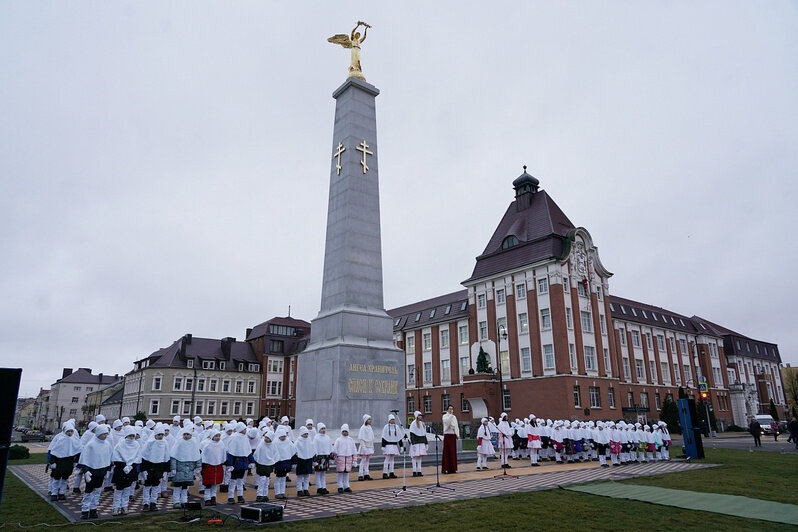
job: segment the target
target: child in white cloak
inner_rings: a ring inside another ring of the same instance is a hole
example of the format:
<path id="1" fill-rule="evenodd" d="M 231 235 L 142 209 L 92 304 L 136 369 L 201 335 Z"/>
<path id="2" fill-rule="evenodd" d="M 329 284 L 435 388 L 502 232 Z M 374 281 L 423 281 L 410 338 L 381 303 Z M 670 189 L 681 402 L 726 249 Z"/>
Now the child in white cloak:
<path id="1" fill-rule="evenodd" d="M 523 459 L 527 458 L 529 454 L 527 425 L 529 420 L 526 418 L 523 420 L 516 419 L 516 429 L 515 429 L 518 439 L 518 453 L 519 459 Z"/>
<path id="2" fill-rule="evenodd" d="M 414 411 L 414 420 L 411 424 L 410 429 L 410 448 L 409 453 L 411 457 L 413 476 L 423 476 L 422 469 L 422 460 L 428 451 L 426 429 L 421 411 Z"/>
<path id="3" fill-rule="evenodd" d="M 287 476 L 290 471 L 295 460 L 296 450 L 294 444 L 289 437 L 290 428 L 284 425 L 280 425 L 275 432 L 277 439 L 274 443 L 277 456 L 277 461 L 275 465 L 275 474 L 274 491 L 276 499 L 285 499 Z"/>
<path id="4" fill-rule="evenodd" d="M 167 443 L 170 455 L 173 448 L 178 439 L 175 437 L 180 435 L 180 429 L 174 434 L 172 434 L 174 424 L 164 424 L 164 439 Z M 162 478 L 158 488 L 158 496 L 162 498 L 168 498 L 168 483 L 172 476 L 171 469 Z"/>
<path id="5" fill-rule="evenodd" d="M 50 471 L 49 492 L 52 501 L 65 500 L 68 482 L 81 450 L 80 440 L 76 436 L 76 431 L 73 423 L 68 422 L 64 424 L 62 432 L 55 436 L 48 447 L 46 469 Z"/>
<path id="6" fill-rule="evenodd" d="M 530 415 L 525 427 L 527 434 L 528 443 L 527 447 L 529 452 L 531 466 L 539 467 L 538 458 L 539 449 L 542 447 L 541 428 L 538 426 L 536 417 L 534 415 Z"/>
<path id="7" fill-rule="evenodd" d="M 647 439 L 640 423 L 635 423 L 635 436 L 637 443 L 637 458 L 639 462 L 646 462 Z"/>
<path id="8" fill-rule="evenodd" d="M 644 428 L 644 433 L 646 444 L 646 456 L 648 461 L 655 461 L 655 456 L 656 446 L 654 436 L 649 425 L 645 423 Z"/>
<path id="9" fill-rule="evenodd" d="M 275 435 L 271 430 L 267 430 L 263 435 L 260 442 L 253 455 L 255 466 L 257 490 L 256 498 L 256 502 L 269 502 L 268 496 L 270 477 L 278 460 L 278 456 L 276 448 L 274 444 Z"/>
<path id="10" fill-rule="evenodd" d="M 652 426 L 652 436 L 654 441 L 655 449 L 654 453 L 655 461 L 664 459 L 661 452 L 664 444 L 662 437 L 661 426 L 658 424 Z"/>
<path id="11" fill-rule="evenodd" d="M 223 431 L 221 435 L 221 441 L 227 446 L 230 438 L 232 437 L 235 431 L 235 423 L 224 422 L 223 425 Z M 225 466 L 224 473 L 224 477 L 222 483 L 219 488 L 219 492 L 226 493 L 229 491 L 229 485 L 231 478 L 232 467 L 228 466 Z"/>
<path id="12" fill-rule="evenodd" d="M 666 422 L 660 421 L 658 424 L 662 433 L 663 446 L 661 448 L 661 458 L 668 461 L 670 460 L 669 453 L 669 448 L 672 444 L 671 437 Z"/>
<path id="13" fill-rule="evenodd" d="M 563 422 L 557 419 L 554 423 L 550 438 L 552 446 L 554 450 L 556 463 L 563 463 L 562 456 L 564 448 L 564 440 L 565 438 L 563 430 Z"/>
<path id="14" fill-rule="evenodd" d="M 610 435 L 604 423 L 600 421 L 596 425 L 596 431 L 593 437 L 595 443 L 599 461 L 601 467 L 610 467 L 606 462 L 606 456 L 610 441 Z"/>
<path id="15" fill-rule="evenodd" d="M 394 466 L 395 458 L 400 452 L 399 447 L 404 436 L 404 431 L 396 422 L 396 418 L 393 414 L 389 414 L 388 421 L 383 427 L 381 437 L 381 448 L 384 458 L 382 479 L 397 478 L 394 472 Z"/>
<path id="16" fill-rule="evenodd" d="M 315 484 L 317 488 L 317 494 L 325 495 L 330 493 L 326 487 L 326 474 L 329 468 L 329 464 L 332 457 L 332 442 L 326 431 L 326 425 L 323 423 L 318 423 L 317 428 L 317 433 L 313 441 L 314 444 L 315 458 L 313 467 L 315 472 Z"/>
<path id="17" fill-rule="evenodd" d="M 488 469 L 487 462 L 489 456 L 494 456 L 495 452 L 491 440 L 491 433 L 488 419 L 483 417 L 477 433 L 477 449 L 478 457 L 476 470 Z"/>
<path id="18" fill-rule="evenodd" d="M 88 441 L 82 450 L 78 464 L 81 473 L 85 480 L 86 485 L 81 507 L 81 519 L 93 519 L 98 517 L 97 510 L 99 503 L 101 489 L 104 478 L 111 466 L 111 460 L 113 453 L 113 449 L 108 438 L 110 428 L 106 425 L 96 427 L 95 434 Z"/>
<path id="19" fill-rule="evenodd" d="M 619 459 L 621 448 L 621 441 L 620 432 L 614 422 L 610 421 L 606 424 L 606 428 L 608 429 L 610 442 L 609 443 L 609 453 L 611 460 L 613 466 L 620 466 Z"/>
<path id="20" fill-rule="evenodd" d="M 92 421 L 88 424 L 87 428 L 80 437 L 80 442 L 82 450 L 95 436 L 95 432 L 98 425 L 96 422 Z M 80 488 L 83 477 L 82 475 L 76 475 L 74 480 L 73 493 L 80 493 Z M 109 443 L 113 450 L 113 445 L 109 439 Z M 110 439 L 110 432 L 108 437 Z"/>
<path id="21" fill-rule="evenodd" d="M 512 434 L 512 429 L 509 424 L 507 413 L 502 412 L 500 416 L 500 420 L 497 426 L 499 433 L 499 438 L 498 443 L 501 462 L 501 467 L 506 468 L 511 468 L 511 466 L 508 462 L 508 459 L 513 447 Z"/>
<path id="22" fill-rule="evenodd" d="M 314 440 L 316 435 L 317 435 L 317 431 L 314 427 L 314 423 L 312 419 L 307 419 L 305 423 L 305 425 L 308 430 L 309 434 L 308 433 L 308 438 L 312 441 Z"/>
<path id="23" fill-rule="evenodd" d="M 111 441 L 112 446 L 116 446 L 123 437 L 122 429 L 123 425 L 122 421 L 117 419 L 113 422 L 111 431 L 109 437 Z"/>
<path id="24" fill-rule="evenodd" d="M 359 430 L 357 439 L 359 464 L 358 481 L 372 480 L 369 474 L 369 464 L 371 456 L 374 454 L 374 436 L 373 429 L 371 425 L 372 421 L 372 417 L 368 414 L 363 414 L 363 423 Z"/>
<path id="25" fill-rule="evenodd" d="M 165 437 L 165 426 L 159 422 L 154 429 L 152 438 L 145 444 L 142 450 L 142 460 L 141 465 L 143 480 L 142 511 L 155 511 L 161 483 L 170 469 L 171 451 Z"/>
<path id="26" fill-rule="evenodd" d="M 315 448 L 313 442 L 309 437 L 309 431 L 305 425 L 299 428 L 299 436 L 295 444 L 296 451 L 297 497 L 304 497 L 310 496 L 309 487 L 309 477 L 313 470 L 313 464 L 315 456 Z"/>
<path id="27" fill-rule="evenodd" d="M 171 452 L 170 469 L 172 473 L 173 491 L 173 508 L 183 508 L 187 501 L 189 487 L 193 485 L 195 475 L 200 475 L 202 465 L 198 442 L 193 436 L 193 432 L 187 420 L 181 432 L 181 439 L 176 442 Z"/>
<path id="28" fill-rule="evenodd" d="M 350 493 L 352 491 L 349 485 L 349 474 L 352 469 L 352 465 L 354 461 L 356 452 L 356 446 L 354 441 L 349 435 L 349 425 L 344 423 L 341 427 L 341 435 L 335 440 L 332 450 L 335 460 L 337 476 L 338 493 Z"/>
<path id="29" fill-rule="evenodd" d="M 250 456 L 252 452 L 247 433 L 247 426 L 242 422 L 238 422 L 235 426 L 235 433 L 226 440 L 225 444 L 227 452 L 226 466 L 230 472 L 229 483 L 228 504 L 244 503 L 243 491 L 245 478 L 250 462 Z M 237 502 L 235 497 L 237 493 Z"/>
<path id="30" fill-rule="evenodd" d="M 125 515 L 128 509 L 129 501 L 133 491 L 133 484 L 138 476 L 138 468 L 142 461 L 141 447 L 136 440 L 136 433 L 134 429 L 126 426 L 123 430 L 123 438 L 115 447 L 112 458 L 113 466 L 112 482 L 114 487 L 114 492 L 112 508 L 112 515 Z"/>
<path id="31" fill-rule="evenodd" d="M 203 497 L 205 506 L 216 506 L 216 500 L 217 490 L 224 478 L 225 460 L 226 462 L 227 452 L 224 444 L 221 440 L 221 434 L 219 430 L 212 428 L 206 430 L 209 436 L 200 445 L 202 466 L 201 479 L 204 489 Z"/>

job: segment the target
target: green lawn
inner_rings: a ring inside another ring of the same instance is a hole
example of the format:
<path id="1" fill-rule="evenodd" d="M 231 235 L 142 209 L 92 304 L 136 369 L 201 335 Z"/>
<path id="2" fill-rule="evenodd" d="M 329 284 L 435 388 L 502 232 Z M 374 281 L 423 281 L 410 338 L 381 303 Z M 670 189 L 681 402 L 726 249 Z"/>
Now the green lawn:
<path id="1" fill-rule="evenodd" d="M 655 529 L 704 530 L 709 526 L 729 530 L 774 530 L 774 524 L 763 521 L 750 520 L 649 504 L 556 490 L 550 490 L 495 497 L 344 515 L 323 519 L 280 524 L 274 527 L 282 530 L 327 531 L 359 529 L 373 531 L 389 530 L 394 531 L 412 526 L 413 530 L 435 530 L 456 528 L 460 531 L 516 530 L 549 527 L 560 529 L 625 530 Z M 674 488 L 744 495 L 783 502 L 797 503 L 798 481 L 787 476 L 798 470 L 798 456 L 773 453 L 724 450 L 707 450 L 707 461 L 723 465 L 715 468 L 634 479 L 626 482 Z M 7 475 L 4 496 L 0 510 L 0 526 L 15 523 L 30 525 L 45 522 L 52 524 L 66 523 L 65 519 L 12 475 Z M 122 526 L 113 528 L 153 530 L 185 530 L 187 525 L 177 522 L 181 514 L 171 513 L 167 515 L 139 517 L 117 521 Z M 76 524 L 76 528 L 97 528 L 90 524 Z M 224 528 L 232 528 L 236 522 L 230 518 Z M 205 523 L 195 523 L 191 527 L 209 528 Z M 35 456 L 26 463 L 41 463 Z M 778 524 L 778 530 L 790 528 Z"/>

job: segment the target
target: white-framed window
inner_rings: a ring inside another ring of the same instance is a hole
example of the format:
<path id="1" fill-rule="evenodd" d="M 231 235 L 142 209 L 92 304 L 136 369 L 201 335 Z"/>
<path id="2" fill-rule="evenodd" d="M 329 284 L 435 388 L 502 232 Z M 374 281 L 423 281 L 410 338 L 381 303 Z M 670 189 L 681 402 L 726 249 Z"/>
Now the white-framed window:
<path id="1" fill-rule="evenodd" d="M 201 416 L 205 414 L 203 414 L 204 406 L 204 401 L 201 400 L 196 402 L 195 407 L 195 415 Z"/>
<path id="2" fill-rule="evenodd" d="M 655 362 L 654 360 L 649 360 L 649 369 L 651 376 L 651 382 L 653 383 L 657 383 L 658 381 L 656 369 Z"/>
<path id="3" fill-rule="evenodd" d="M 470 369 L 470 359 L 468 356 L 460 357 L 460 370 L 461 380 L 466 374 L 467 376 Z"/>
<path id="4" fill-rule="evenodd" d="M 717 387 L 722 387 L 723 385 L 723 381 L 721 372 L 720 368 L 714 367 L 712 369 L 716 388 Z"/>
<path id="5" fill-rule="evenodd" d="M 450 363 L 449 359 L 441 360 L 441 381 L 449 382 L 451 378 Z"/>
<path id="6" fill-rule="evenodd" d="M 603 348 L 603 354 L 605 370 L 606 374 L 609 375 L 611 374 L 611 367 L 610 362 L 609 349 L 607 348 Z"/>
<path id="7" fill-rule="evenodd" d="M 597 298 L 598 300 L 602 300 L 602 287 L 600 286 L 596 286 L 596 292 Z"/>
<path id="8" fill-rule="evenodd" d="M 441 349 L 445 349 L 449 347 L 449 332 L 448 328 L 442 328 L 440 331 L 440 345 Z"/>
<path id="9" fill-rule="evenodd" d="M 243 391 L 243 381 L 239 380 L 235 380 L 235 393 L 239 394 L 244 392 Z"/>
<path id="10" fill-rule="evenodd" d="M 477 295 L 477 308 L 481 309 L 486 307 L 486 294 L 482 293 L 481 293 Z"/>
<path id="11" fill-rule="evenodd" d="M 648 349 L 651 349 L 652 347 L 652 341 L 651 334 L 647 332 L 646 334 L 645 332 L 646 340 L 646 344 Z"/>
<path id="12" fill-rule="evenodd" d="M 519 333 L 528 333 L 529 327 L 528 318 L 527 313 L 522 313 L 518 315 L 519 323 Z"/>
<path id="13" fill-rule="evenodd" d="M 152 382 L 152 389 L 153 391 L 157 391 L 161 390 L 162 384 L 162 377 L 158 376 L 154 376 Z"/>
<path id="14" fill-rule="evenodd" d="M 409 353 L 414 353 L 415 351 L 415 334 L 412 332 L 406 335 L 406 351 Z"/>
<path id="15" fill-rule="evenodd" d="M 432 382 L 432 363 L 430 362 L 424 362 L 423 364 L 424 376 L 424 382 L 428 382 L 426 383 Z"/>
<path id="16" fill-rule="evenodd" d="M 695 383 L 695 379 L 693 377 L 691 369 L 689 364 L 684 364 L 683 366 L 685 378 L 689 386 L 689 381 L 693 380 Z M 695 384 L 693 384 L 693 386 L 698 386 Z"/>
<path id="17" fill-rule="evenodd" d="M 676 384 L 681 384 L 681 376 L 680 369 L 678 364 L 674 363 L 673 366 L 675 380 Z"/>
<path id="18" fill-rule="evenodd" d="M 661 351 L 665 351 L 665 347 L 664 336 L 662 335 L 657 335 L 657 345 L 659 350 Z"/>
<path id="19" fill-rule="evenodd" d="M 563 280 L 563 289 L 564 293 L 569 293 L 570 291 L 570 286 L 569 277 L 564 275 Z"/>
<path id="20" fill-rule="evenodd" d="M 77 409 L 70 409 L 70 416 L 72 417 L 76 416 L 77 413 Z"/>
<path id="21" fill-rule="evenodd" d="M 510 375 L 510 366 L 509 351 L 501 351 L 500 356 L 502 375 L 506 377 Z"/>
<path id="22" fill-rule="evenodd" d="M 525 283 L 521 283 L 516 285 L 516 298 L 519 299 L 525 299 L 526 297 L 526 287 Z"/>
<path id="23" fill-rule="evenodd" d="M 250 394 L 254 394 L 256 389 L 256 382 L 253 380 L 249 380 L 247 384 L 247 393 Z"/>
<path id="24" fill-rule="evenodd" d="M 504 304 L 505 302 L 505 292 L 503 288 L 501 289 L 497 289 L 496 292 L 496 303 L 499 304 Z"/>
<path id="25" fill-rule="evenodd" d="M 566 325 L 568 329 L 572 329 L 573 327 L 572 309 L 570 307 L 566 307 L 566 312 L 565 310 L 566 318 Z"/>
<path id="26" fill-rule="evenodd" d="M 544 294 L 548 293 L 548 278 L 546 277 L 542 277 L 537 279 L 538 293 L 540 294 Z"/>
<path id="27" fill-rule="evenodd" d="M 250 416 L 254 415 L 254 403 L 253 401 L 250 401 L 246 402 L 246 411 L 245 415 Z"/>
<path id="28" fill-rule="evenodd" d="M 541 330 L 547 330 L 551 329 L 552 324 L 551 319 L 550 309 L 546 308 L 540 310 L 541 322 Z"/>
<path id="29" fill-rule="evenodd" d="M 588 297 L 588 293 L 586 285 L 586 282 L 580 282 L 577 284 L 578 290 L 578 295 L 581 297 Z"/>
<path id="30" fill-rule="evenodd" d="M 188 369 L 192 369 L 194 366 L 194 360 L 192 359 L 188 359 L 187 362 L 187 367 Z"/>
<path id="31" fill-rule="evenodd" d="M 577 360 L 575 344 L 571 343 L 569 343 L 569 348 L 570 366 L 572 370 L 577 369 Z"/>
<path id="32" fill-rule="evenodd" d="M 283 359 L 273 358 L 269 358 L 267 366 L 269 372 L 274 373 L 278 373 L 283 374 L 284 363 Z"/>
<path id="33" fill-rule="evenodd" d="M 230 388 L 231 382 L 229 379 L 226 379 L 222 381 L 222 393 L 228 393 L 230 392 Z"/>
<path id="34" fill-rule="evenodd" d="M 530 373 L 532 370 L 532 366 L 530 348 L 528 347 L 522 347 L 520 351 L 521 351 L 521 360 L 522 372 L 526 373 Z"/>
<path id="35" fill-rule="evenodd" d="M 667 362 L 660 362 L 660 369 L 662 376 L 663 381 L 665 384 L 669 384 L 671 380 L 670 377 L 669 369 L 668 364 Z"/>
<path id="36" fill-rule="evenodd" d="M 224 371 L 226 368 L 226 362 L 222 361 L 220 361 L 219 364 L 219 370 L 220 370 Z"/>
<path id="37" fill-rule="evenodd" d="M 674 337 L 670 337 L 668 338 L 672 354 L 676 354 L 676 348 L 675 341 Z M 685 354 L 687 353 L 682 353 Z"/>
<path id="38" fill-rule="evenodd" d="M 224 416 L 229 415 L 229 401 L 221 401 L 220 406 L 220 415 Z"/>
<path id="39" fill-rule="evenodd" d="M 197 391 L 199 392 L 203 392 L 205 391 L 205 387 L 206 379 L 204 378 L 198 378 L 197 381 Z"/>
<path id="40" fill-rule="evenodd" d="M 173 382 L 173 390 L 176 391 L 181 391 L 182 389 L 183 379 L 184 378 L 175 376 Z"/>
<path id="41" fill-rule="evenodd" d="M 180 401 L 178 400 L 172 400 L 171 405 L 171 409 L 170 411 L 172 415 L 176 415 L 180 413 Z"/>
<path id="42" fill-rule="evenodd" d="M 185 391 L 192 391 L 193 389 L 193 378 L 188 376 L 185 380 Z"/>
<path id="43" fill-rule="evenodd" d="M 243 362 L 239 362 L 238 365 L 238 370 L 239 372 L 243 372 L 244 370 L 244 364 Z"/>
<path id="44" fill-rule="evenodd" d="M 218 388 L 218 380 L 216 379 L 210 379 L 209 384 L 209 392 L 217 392 Z"/>
<path id="45" fill-rule="evenodd" d="M 242 402 L 240 401 L 234 401 L 233 404 L 233 415 L 237 416 L 241 415 Z"/>
<path id="46" fill-rule="evenodd" d="M 640 395 L 640 406 L 643 408 L 648 408 L 649 404 L 648 401 L 648 393 L 646 392 L 641 392 Z"/>
<path id="47" fill-rule="evenodd" d="M 282 392 L 282 380 L 267 380 L 267 395 L 274 396 L 280 396 Z"/>
<path id="48" fill-rule="evenodd" d="M 73 386 L 73 391 L 81 391 L 81 386 Z"/>
<path id="49" fill-rule="evenodd" d="M 185 416 L 186 415 L 190 415 L 191 411 L 191 402 L 189 401 L 184 401 L 183 404 L 182 414 Z"/>
<path id="50" fill-rule="evenodd" d="M 622 361 L 623 363 L 624 378 L 627 380 L 631 379 L 630 378 L 630 362 L 628 357 L 623 357 Z"/>
<path id="51" fill-rule="evenodd" d="M 600 330 L 602 335 L 604 335 L 607 333 L 605 316 L 602 314 L 600 314 Z"/>
<path id="52" fill-rule="evenodd" d="M 581 393 L 580 386 L 578 385 L 574 385 L 573 388 L 573 394 L 574 406 L 576 407 L 580 407 L 581 405 Z"/>
<path id="53" fill-rule="evenodd" d="M 632 338 L 632 343 L 634 347 L 641 347 L 641 343 L 640 332 L 636 330 L 632 330 L 631 332 Z"/>
<path id="54" fill-rule="evenodd" d="M 614 388 L 610 387 L 608 393 L 608 406 L 611 408 L 615 408 Z"/>
<path id="55" fill-rule="evenodd" d="M 459 342 L 461 345 L 466 344 L 468 344 L 469 339 L 468 336 L 468 326 L 466 325 L 461 325 L 463 326 L 459 326 L 458 330 L 459 338 Z"/>
<path id="56" fill-rule="evenodd" d="M 211 416 L 216 414 L 216 401 L 208 401 L 207 406 L 207 415 Z"/>
<path id="57" fill-rule="evenodd" d="M 503 410 L 507 411 L 512 409 L 511 408 L 511 393 L 509 389 L 508 389 L 501 391 L 503 392 L 502 396 L 503 402 Z"/>
<path id="58" fill-rule="evenodd" d="M 619 333 L 620 342 L 622 346 L 625 346 L 627 341 L 626 338 L 626 332 L 624 327 L 621 327 L 618 329 Z"/>
<path id="59" fill-rule="evenodd" d="M 680 339 L 679 342 L 680 347 L 682 355 L 683 354 L 688 354 L 687 343 L 685 339 Z"/>
<path id="60" fill-rule="evenodd" d="M 554 369 L 555 366 L 553 344 L 543 344 L 544 364 L 544 369 Z"/>
<path id="61" fill-rule="evenodd" d="M 251 372 L 260 372 L 260 364 L 255 363 L 251 363 L 249 364 L 248 365 L 248 371 Z"/>
<path id="62" fill-rule="evenodd" d="M 159 407 L 160 401 L 159 399 L 152 399 L 151 398 L 150 403 L 149 415 L 158 415 L 159 411 Z"/>
<path id="63" fill-rule="evenodd" d="M 407 381 L 409 385 L 411 385 L 415 384 L 415 365 L 413 364 L 408 364 L 407 367 Z"/>
<path id="64" fill-rule="evenodd" d="M 601 408 L 600 397 L 600 387 L 589 386 L 590 406 L 592 408 Z"/>
<path id="65" fill-rule="evenodd" d="M 480 321 L 479 324 L 479 330 L 480 340 L 486 340 L 488 339 L 488 335 L 487 322 L 485 321 Z"/>
<path id="66" fill-rule="evenodd" d="M 719 357 L 718 352 L 717 345 L 713 343 L 710 343 L 709 346 L 710 354 L 711 358 L 717 358 Z"/>
<path id="67" fill-rule="evenodd" d="M 597 371 L 597 365 L 595 352 L 595 348 L 591 346 L 584 346 L 585 367 L 587 371 Z"/>
<path id="68" fill-rule="evenodd" d="M 592 332 L 593 329 L 591 312 L 587 311 L 580 311 L 582 331 L 585 332 Z"/>
<path id="69" fill-rule="evenodd" d="M 635 364 L 637 380 L 640 381 L 645 381 L 645 370 L 643 360 L 637 359 L 635 359 Z"/>
<path id="70" fill-rule="evenodd" d="M 79 402 L 79 398 L 77 397 L 72 397 L 71 402 L 73 403 L 77 403 Z"/>
<path id="71" fill-rule="evenodd" d="M 423 343 L 423 351 L 427 351 L 431 350 L 431 333 L 423 333 L 422 337 Z"/>
<path id="72" fill-rule="evenodd" d="M 432 413 L 432 399 L 431 395 L 426 395 L 423 397 L 424 409 L 424 414 L 428 414 Z"/>
<path id="73" fill-rule="evenodd" d="M 207 370 L 211 370 L 215 369 L 215 361 L 211 360 L 203 360 L 202 363 L 202 369 Z"/>

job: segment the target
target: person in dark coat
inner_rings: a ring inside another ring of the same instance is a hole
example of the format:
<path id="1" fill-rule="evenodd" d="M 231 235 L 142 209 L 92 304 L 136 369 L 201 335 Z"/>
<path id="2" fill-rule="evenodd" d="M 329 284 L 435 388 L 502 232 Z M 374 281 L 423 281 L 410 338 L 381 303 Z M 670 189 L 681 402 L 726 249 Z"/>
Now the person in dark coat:
<path id="1" fill-rule="evenodd" d="M 793 418 L 788 425 L 788 430 L 792 436 L 792 440 L 798 450 L 798 419 Z"/>
<path id="2" fill-rule="evenodd" d="M 761 447 L 761 435 L 762 429 L 760 425 L 754 417 L 749 425 L 749 431 L 753 437 L 755 443 L 755 447 Z"/>

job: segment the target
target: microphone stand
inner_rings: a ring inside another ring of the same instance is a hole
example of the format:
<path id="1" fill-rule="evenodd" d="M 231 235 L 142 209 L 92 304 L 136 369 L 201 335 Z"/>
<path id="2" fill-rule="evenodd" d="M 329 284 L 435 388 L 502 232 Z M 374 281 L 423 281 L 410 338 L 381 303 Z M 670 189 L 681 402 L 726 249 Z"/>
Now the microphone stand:
<path id="1" fill-rule="evenodd" d="M 507 475 L 507 457 L 505 441 L 505 437 L 504 433 L 500 430 L 498 438 L 500 449 L 500 457 L 501 457 L 503 473 L 498 475 L 494 475 L 494 479 L 505 479 L 512 478 L 517 479 L 520 477 L 517 475 Z"/>
<path id="2" fill-rule="evenodd" d="M 442 486 L 440 482 L 439 472 L 438 451 L 438 441 L 442 438 L 435 432 L 434 428 L 430 426 L 430 432 L 434 435 L 435 445 L 436 469 L 436 485 L 432 486 L 426 488 L 433 493 L 440 488 L 452 491 L 456 489 L 445 486 Z"/>
<path id="3" fill-rule="evenodd" d="M 421 494 L 421 492 L 417 490 L 408 490 L 406 484 L 406 458 L 407 450 L 409 442 L 406 434 L 403 438 L 405 444 L 402 445 L 403 441 L 401 440 L 399 442 L 402 448 L 403 464 L 403 473 L 402 480 L 403 480 L 401 489 L 395 490 L 394 491 L 395 498 L 401 494 L 410 493 Z"/>

